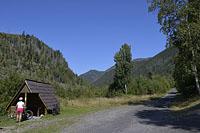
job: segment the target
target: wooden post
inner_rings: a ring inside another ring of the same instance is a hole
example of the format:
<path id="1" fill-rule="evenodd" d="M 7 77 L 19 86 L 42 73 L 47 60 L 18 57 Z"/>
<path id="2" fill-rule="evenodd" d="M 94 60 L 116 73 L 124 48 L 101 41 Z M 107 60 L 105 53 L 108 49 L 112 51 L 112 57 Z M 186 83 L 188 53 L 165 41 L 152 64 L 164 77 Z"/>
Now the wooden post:
<path id="1" fill-rule="evenodd" d="M 38 107 L 37 113 L 37 117 L 41 116 L 40 115 L 40 111 L 41 107 Z"/>
<path id="2" fill-rule="evenodd" d="M 125 90 L 127 96 L 127 92 L 128 92 L 126 84 L 125 85 Z"/>
<path id="3" fill-rule="evenodd" d="M 27 106 L 27 92 L 25 92 L 25 101 L 24 99 L 25 103 L 25 110 Z"/>
<path id="4" fill-rule="evenodd" d="M 45 114 L 44 115 L 48 114 L 47 113 L 47 109 L 45 109 Z"/>

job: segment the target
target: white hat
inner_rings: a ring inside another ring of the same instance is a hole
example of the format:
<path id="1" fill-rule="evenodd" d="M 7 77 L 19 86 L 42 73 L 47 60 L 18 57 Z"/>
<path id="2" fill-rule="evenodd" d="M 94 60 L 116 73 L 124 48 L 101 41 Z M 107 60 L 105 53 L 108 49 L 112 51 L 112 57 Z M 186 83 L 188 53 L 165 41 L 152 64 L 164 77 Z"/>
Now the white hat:
<path id="1" fill-rule="evenodd" d="M 23 97 L 20 97 L 19 100 L 23 100 Z"/>

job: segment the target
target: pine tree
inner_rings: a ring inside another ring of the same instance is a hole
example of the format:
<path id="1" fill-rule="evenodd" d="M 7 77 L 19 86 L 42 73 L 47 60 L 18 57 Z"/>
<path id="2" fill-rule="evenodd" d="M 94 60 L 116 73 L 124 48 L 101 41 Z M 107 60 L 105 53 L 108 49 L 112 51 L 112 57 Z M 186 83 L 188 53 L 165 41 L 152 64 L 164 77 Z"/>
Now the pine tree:
<path id="1" fill-rule="evenodd" d="M 124 92 L 124 93 L 128 91 L 126 91 L 126 87 L 130 82 L 130 81 L 132 70 L 133 65 L 132 63 L 132 59 L 131 48 L 128 44 L 124 44 L 120 49 L 120 51 L 116 53 L 114 57 L 115 65 L 115 70 L 114 81 L 112 85 L 110 87 L 110 91 L 115 93 L 115 92 L 119 93 Z"/>

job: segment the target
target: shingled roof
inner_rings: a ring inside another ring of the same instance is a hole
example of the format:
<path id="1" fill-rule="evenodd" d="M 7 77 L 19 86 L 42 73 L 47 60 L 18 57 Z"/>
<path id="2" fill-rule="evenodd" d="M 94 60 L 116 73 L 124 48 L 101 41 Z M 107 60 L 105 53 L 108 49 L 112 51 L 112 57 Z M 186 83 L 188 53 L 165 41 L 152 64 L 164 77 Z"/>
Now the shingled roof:
<path id="1" fill-rule="evenodd" d="M 25 80 L 27 85 L 30 90 L 31 93 L 39 93 L 39 95 L 41 99 L 44 103 L 46 107 L 48 110 L 52 110 L 55 106 L 56 105 L 58 105 L 58 102 L 55 96 L 54 92 L 54 88 L 49 84 L 35 81 L 31 80 Z"/>
<path id="2" fill-rule="evenodd" d="M 13 102 L 14 101 L 15 101 L 24 87 L 25 86 L 27 86 L 29 92 L 27 93 L 38 93 L 40 98 L 45 106 L 47 110 L 52 110 L 56 108 L 59 108 L 59 103 L 55 95 L 54 90 L 54 89 L 50 84 L 36 81 L 28 79 L 26 79 L 19 89 L 18 91 L 11 101 L 8 105 L 6 109 L 6 110 L 10 107 Z"/>

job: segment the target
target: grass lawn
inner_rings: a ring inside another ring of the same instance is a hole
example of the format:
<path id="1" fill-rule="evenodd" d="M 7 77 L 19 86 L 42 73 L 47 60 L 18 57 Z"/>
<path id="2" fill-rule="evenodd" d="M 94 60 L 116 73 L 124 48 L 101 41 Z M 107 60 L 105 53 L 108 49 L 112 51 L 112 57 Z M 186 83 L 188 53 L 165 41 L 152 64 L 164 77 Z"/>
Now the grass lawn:
<path id="1" fill-rule="evenodd" d="M 55 116 L 49 115 L 47 115 L 40 119 L 36 120 L 31 120 L 22 122 L 19 124 L 14 122 L 16 121 L 5 116 L 1 117 L 0 118 L 0 127 L 7 127 L 11 126 L 13 128 L 10 130 L 14 132 L 19 129 L 20 131 L 30 133 L 54 133 L 59 132 L 65 127 L 75 122 L 77 117 L 84 115 L 88 113 L 95 112 L 104 109 L 110 108 L 116 106 L 132 104 L 136 103 L 140 103 L 153 98 L 160 97 L 160 95 L 153 95 L 149 96 L 127 96 L 111 98 L 82 98 L 74 100 L 72 100 L 60 99 L 61 107 L 61 112 L 60 114 Z"/>

